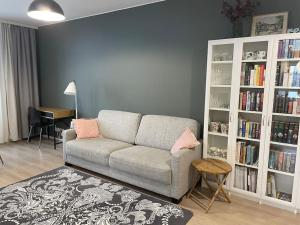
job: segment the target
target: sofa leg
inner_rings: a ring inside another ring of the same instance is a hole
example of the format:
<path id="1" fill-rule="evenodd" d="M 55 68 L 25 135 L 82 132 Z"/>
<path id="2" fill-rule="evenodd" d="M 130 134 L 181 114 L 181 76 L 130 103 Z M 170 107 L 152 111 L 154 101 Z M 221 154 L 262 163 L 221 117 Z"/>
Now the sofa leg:
<path id="1" fill-rule="evenodd" d="M 172 198 L 172 203 L 175 204 L 179 204 L 182 200 L 182 198 L 178 199 Z"/>
<path id="2" fill-rule="evenodd" d="M 73 165 L 67 162 L 64 162 L 65 167 L 66 166 L 70 166 L 69 167 Z"/>

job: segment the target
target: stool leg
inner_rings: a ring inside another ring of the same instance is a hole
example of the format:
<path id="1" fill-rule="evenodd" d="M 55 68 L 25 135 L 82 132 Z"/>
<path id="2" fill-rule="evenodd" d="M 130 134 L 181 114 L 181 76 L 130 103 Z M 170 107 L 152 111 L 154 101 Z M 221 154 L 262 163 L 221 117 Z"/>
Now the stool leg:
<path id="1" fill-rule="evenodd" d="M 198 180 L 196 177 L 194 184 L 193 184 L 191 189 L 187 196 L 187 198 L 190 198 L 190 196 L 195 189 L 197 185 L 201 178 L 201 176 Z"/>
<path id="2" fill-rule="evenodd" d="M 220 184 L 221 186 L 221 191 L 228 203 L 231 203 L 231 201 L 228 195 L 225 191 L 223 187 L 223 184 L 225 183 L 219 183 L 219 181 L 217 181 L 219 186 Z M 229 174 L 225 174 L 227 175 L 224 175 L 225 181 L 226 179 Z M 224 180 L 223 182 L 225 182 Z"/>
<path id="3" fill-rule="evenodd" d="M 225 182 L 228 175 L 227 173 L 219 184 L 219 182 L 218 175 L 217 178 L 218 188 L 215 193 L 208 206 L 206 212 L 207 213 L 213 204 L 220 192 L 224 183 Z"/>
<path id="4" fill-rule="evenodd" d="M 2 164 L 3 166 L 4 164 L 4 162 L 1 155 L 0 156 L 0 160 Z"/>

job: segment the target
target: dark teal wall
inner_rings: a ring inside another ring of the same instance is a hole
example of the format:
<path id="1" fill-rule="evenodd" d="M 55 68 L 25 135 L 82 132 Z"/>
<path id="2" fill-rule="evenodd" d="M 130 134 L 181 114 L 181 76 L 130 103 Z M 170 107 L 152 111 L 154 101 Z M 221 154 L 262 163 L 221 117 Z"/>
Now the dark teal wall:
<path id="1" fill-rule="evenodd" d="M 221 0 L 202 1 L 198 0 L 168 0 L 168 1 L 136 8 L 106 14 L 44 27 L 40 28 L 38 32 L 39 56 L 39 69 L 41 104 L 45 106 L 68 107 L 74 107 L 73 97 L 62 94 L 69 81 L 76 80 L 79 92 L 79 111 L 81 116 L 88 117 L 95 117 L 100 109 L 114 109 L 140 112 L 146 114 L 163 114 L 196 118 L 202 123 L 203 119 L 205 88 L 207 41 L 211 39 L 227 38 L 231 36 L 231 24 L 220 14 Z M 294 24 L 298 23 L 299 4 L 297 0 L 278 1 L 268 0 L 262 0 L 261 12 L 283 11 L 290 10 L 286 7 L 287 2 L 291 3 L 288 8 L 293 8 L 294 12 L 291 16 Z"/>
<path id="2" fill-rule="evenodd" d="M 114 109 L 141 112 L 145 114 L 164 114 L 177 116 L 192 117 L 202 121 L 203 117 L 206 64 L 207 40 L 230 36 L 230 25 L 219 12 L 220 6 L 220 0 L 210 0 L 204 5 L 200 0 L 167 0 L 169 1 L 135 8 L 44 27 L 38 30 L 41 104 L 47 106 L 72 107 L 74 101 L 72 97 L 62 95 L 68 81 L 76 80 L 79 92 L 79 113 L 85 117 L 95 117 L 100 109 Z"/>

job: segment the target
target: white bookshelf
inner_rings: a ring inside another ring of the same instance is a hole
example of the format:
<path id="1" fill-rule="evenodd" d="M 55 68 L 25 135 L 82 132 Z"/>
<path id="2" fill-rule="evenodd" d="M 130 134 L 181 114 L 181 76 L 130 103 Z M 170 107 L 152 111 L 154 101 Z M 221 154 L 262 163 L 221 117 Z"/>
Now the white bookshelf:
<path id="1" fill-rule="evenodd" d="M 211 147 L 217 147 L 227 150 L 226 158 L 221 158 L 232 164 L 233 170 L 227 184 L 227 189 L 239 195 L 254 199 L 260 202 L 292 210 L 300 210 L 300 157 L 299 140 L 295 143 L 290 143 L 293 141 L 286 131 L 290 132 L 293 136 L 297 136 L 295 132 L 299 132 L 300 112 L 289 112 L 299 97 L 297 93 L 300 89 L 300 68 L 298 79 L 293 71 L 297 69 L 296 65 L 300 62 L 300 34 L 284 34 L 277 35 L 208 41 L 208 51 L 205 114 L 203 144 L 205 158 L 210 157 L 209 152 Z M 281 43 L 296 44 L 291 56 L 297 58 L 282 58 L 277 56 L 287 53 L 280 49 Z M 228 134 L 211 131 L 210 126 L 212 122 L 228 123 Z M 256 100 L 262 97 L 263 101 L 259 101 L 262 107 L 253 110 L 253 105 L 242 105 L 242 100 L 245 96 Z M 247 123 L 248 128 L 243 131 L 249 131 L 250 127 L 255 130 L 254 137 L 259 129 L 260 137 L 256 138 L 240 133 L 240 126 Z M 246 156 L 242 155 L 237 159 L 237 142 L 241 142 L 246 146 L 252 146 L 246 148 Z M 247 58 L 250 52 L 265 52 L 265 57 Z M 274 155 L 284 157 L 284 168 L 278 161 L 274 162 Z M 239 178 L 248 176 L 252 179 L 251 184 L 244 178 L 244 184 L 239 183 Z M 295 156 L 295 171 L 291 166 L 290 158 Z M 278 99 L 282 101 L 285 96 L 284 107 L 280 109 Z M 281 84 L 282 79 L 286 79 L 289 74 L 289 83 Z M 285 135 L 280 139 L 274 134 Z M 276 164 L 276 169 L 269 168 Z M 243 119 L 248 122 L 238 122 Z M 299 42 L 293 41 L 288 40 L 299 40 Z"/>

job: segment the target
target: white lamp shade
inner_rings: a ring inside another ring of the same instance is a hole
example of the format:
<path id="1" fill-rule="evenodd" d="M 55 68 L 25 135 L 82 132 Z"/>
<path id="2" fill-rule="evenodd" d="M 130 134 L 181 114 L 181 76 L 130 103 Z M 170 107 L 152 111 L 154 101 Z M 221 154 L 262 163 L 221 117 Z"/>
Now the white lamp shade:
<path id="1" fill-rule="evenodd" d="M 65 95 L 74 95 L 72 96 L 76 95 L 77 92 L 76 85 L 75 81 L 71 81 L 73 82 L 70 82 L 64 92 Z"/>

